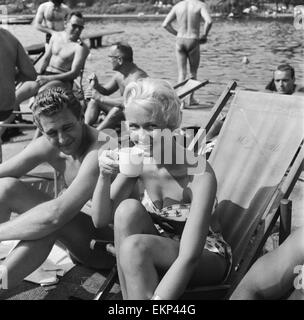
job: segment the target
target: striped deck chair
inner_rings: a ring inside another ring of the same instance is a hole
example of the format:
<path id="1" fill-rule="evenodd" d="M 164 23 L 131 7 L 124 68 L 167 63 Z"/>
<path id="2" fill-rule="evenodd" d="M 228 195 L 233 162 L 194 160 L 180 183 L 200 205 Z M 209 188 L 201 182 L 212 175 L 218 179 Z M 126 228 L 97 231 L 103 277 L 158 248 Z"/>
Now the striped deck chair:
<path id="1" fill-rule="evenodd" d="M 303 125 L 304 113 L 304 97 L 245 91 L 237 91 L 231 105 L 216 145 L 210 157 L 209 161 L 215 172 L 218 184 L 217 198 L 218 204 L 214 212 L 219 218 L 225 240 L 231 245 L 233 253 L 233 267 L 229 278 L 224 285 L 198 288 L 186 291 L 182 298 L 210 299 L 229 298 L 234 289 L 251 265 L 259 255 L 264 244 L 280 214 L 288 211 L 286 207 L 281 205 L 282 199 L 288 198 L 303 168 L 304 151 L 302 147 L 304 135 Z M 286 239 L 286 234 L 280 236 Z M 281 222 L 285 221 L 284 216 Z"/>
<path id="2" fill-rule="evenodd" d="M 208 123 L 205 128 L 183 128 L 183 130 L 188 129 L 195 129 L 196 135 L 194 139 L 189 143 L 187 141 L 187 136 L 186 139 L 183 143 L 185 147 L 189 148 L 189 150 L 195 150 L 199 149 L 198 143 L 205 138 L 202 136 L 211 129 L 213 125 L 216 121 L 222 110 L 225 106 L 234 92 L 237 85 L 236 81 L 230 81 L 227 85 L 216 102 L 210 113 L 211 115 Z M 174 86 L 174 88 L 181 99 L 185 97 L 194 91 L 210 82 L 207 80 L 202 82 L 192 79 L 188 79 Z M 94 300 L 101 300 L 106 299 L 111 289 L 115 283 L 118 279 L 118 275 L 116 266 L 114 266 L 108 275 L 105 281 L 96 294 Z"/>

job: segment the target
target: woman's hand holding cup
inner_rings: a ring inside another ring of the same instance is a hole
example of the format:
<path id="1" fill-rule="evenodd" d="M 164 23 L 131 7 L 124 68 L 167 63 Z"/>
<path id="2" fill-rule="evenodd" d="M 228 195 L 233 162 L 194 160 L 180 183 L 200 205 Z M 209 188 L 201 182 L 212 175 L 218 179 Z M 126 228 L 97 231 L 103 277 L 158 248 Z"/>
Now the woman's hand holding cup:
<path id="1" fill-rule="evenodd" d="M 117 151 L 111 150 L 100 150 L 98 153 L 98 160 L 100 172 L 100 175 L 116 175 L 119 171 L 119 164 L 118 160 L 119 156 Z"/>

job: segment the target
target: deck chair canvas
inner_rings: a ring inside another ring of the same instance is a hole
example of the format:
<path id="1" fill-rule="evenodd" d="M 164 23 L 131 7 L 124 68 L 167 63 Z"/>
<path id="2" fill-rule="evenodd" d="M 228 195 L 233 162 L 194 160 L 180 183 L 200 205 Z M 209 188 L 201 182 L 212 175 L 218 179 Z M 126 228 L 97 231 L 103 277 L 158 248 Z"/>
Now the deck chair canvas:
<path id="1" fill-rule="evenodd" d="M 303 123 L 304 111 L 304 98 L 293 96 L 243 91 L 238 91 L 231 105 L 224 125 L 221 131 L 216 145 L 210 157 L 209 161 L 215 172 L 218 184 L 217 200 L 218 204 L 214 213 L 219 216 L 224 238 L 231 245 L 233 253 L 233 263 L 231 275 L 225 286 L 208 287 L 186 292 L 183 298 L 202 298 L 215 297 L 214 292 L 221 292 L 220 296 L 228 293 L 227 298 L 242 276 L 241 272 L 246 272 L 265 239 L 277 216 L 281 198 L 288 197 L 296 180 L 300 173 L 303 156 L 303 150 L 298 152 L 304 137 Z M 253 251 L 247 258 L 250 241 L 258 228 L 259 236 L 255 234 L 256 238 L 253 247 Z"/>

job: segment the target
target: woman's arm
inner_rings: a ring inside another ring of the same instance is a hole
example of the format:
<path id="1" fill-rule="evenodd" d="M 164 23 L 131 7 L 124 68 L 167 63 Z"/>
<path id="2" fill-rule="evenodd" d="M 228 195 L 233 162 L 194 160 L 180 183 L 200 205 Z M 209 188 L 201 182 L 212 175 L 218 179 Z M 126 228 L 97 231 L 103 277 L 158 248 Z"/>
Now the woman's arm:
<path id="1" fill-rule="evenodd" d="M 207 170 L 203 175 L 194 177 L 193 185 L 191 189 L 193 193 L 193 197 L 189 216 L 186 223 L 181 237 L 179 255 L 162 279 L 155 291 L 155 294 L 163 299 L 177 299 L 185 290 L 190 280 L 202 254 L 208 231 L 211 219 L 211 216 L 216 194 L 216 179 L 213 171 L 209 165 L 207 165 Z"/>
<path id="2" fill-rule="evenodd" d="M 116 151 L 106 150 L 101 153 L 99 160 L 99 177 L 93 194 L 91 212 L 94 225 L 98 228 L 104 227 L 113 221 L 113 214 L 121 201 L 130 197 L 138 178 L 130 178 L 122 174 L 117 174 L 118 166 L 115 154 L 113 155 Z M 111 185 L 112 177 L 115 173 L 117 176 Z"/>

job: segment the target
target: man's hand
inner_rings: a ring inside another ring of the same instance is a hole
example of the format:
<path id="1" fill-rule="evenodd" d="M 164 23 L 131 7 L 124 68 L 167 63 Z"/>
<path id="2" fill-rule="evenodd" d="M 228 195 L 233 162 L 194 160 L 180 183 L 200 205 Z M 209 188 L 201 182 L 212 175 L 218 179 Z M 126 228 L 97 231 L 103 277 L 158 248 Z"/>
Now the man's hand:
<path id="1" fill-rule="evenodd" d="M 100 149 L 98 153 L 98 161 L 99 165 L 100 175 L 116 175 L 119 171 L 118 156 L 118 152 L 113 150 L 108 150 Z"/>
<path id="2" fill-rule="evenodd" d="M 101 101 L 102 95 L 95 89 L 91 88 L 87 88 L 84 93 L 85 99 L 87 100 L 94 99 L 92 100 L 97 100 Z"/>
<path id="3" fill-rule="evenodd" d="M 201 44 L 205 44 L 207 41 L 207 36 L 204 35 L 200 37 L 199 42 Z"/>
<path id="4" fill-rule="evenodd" d="M 98 79 L 95 73 L 93 73 L 88 76 L 89 85 L 91 89 L 97 89 L 97 88 L 99 84 Z"/>
<path id="5" fill-rule="evenodd" d="M 41 87 L 47 83 L 48 81 L 49 83 L 49 79 L 48 77 L 43 75 L 39 75 L 39 77 L 38 75 L 35 81 L 39 84 L 40 88 Z"/>

